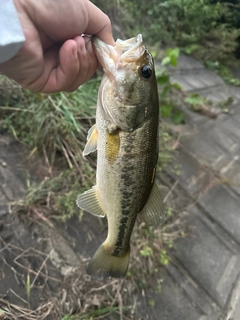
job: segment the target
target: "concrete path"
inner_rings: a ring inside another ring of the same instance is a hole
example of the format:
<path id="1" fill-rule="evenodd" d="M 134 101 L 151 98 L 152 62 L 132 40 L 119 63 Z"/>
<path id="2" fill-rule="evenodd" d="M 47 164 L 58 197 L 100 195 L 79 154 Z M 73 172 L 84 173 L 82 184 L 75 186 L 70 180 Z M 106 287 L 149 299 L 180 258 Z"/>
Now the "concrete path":
<path id="1" fill-rule="evenodd" d="M 232 96 L 233 100 L 228 113 L 219 115 L 216 119 L 211 119 L 193 112 L 183 105 L 183 109 L 187 120 L 181 134 L 180 145 L 177 152 L 175 163 L 181 166 L 181 174 L 177 176 L 169 172 L 172 182 L 178 181 L 177 191 L 192 199 L 192 205 L 188 207 L 187 223 L 192 226 L 192 231 L 189 237 L 177 241 L 172 252 L 175 262 L 168 267 L 167 277 L 164 279 L 162 296 L 160 299 L 158 311 L 154 319 L 185 320 L 240 320 L 240 142 L 240 88 L 226 85 L 220 77 L 205 68 L 203 64 L 190 57 L 181 56 L 178 68 L 172 71 L 171 80 L 180 83 L 184 91 L 198 93 L 216 103 L 216 108 L 220 110 L 220 103 Z M 167 316 L 160 316 L 166 312 Z"/>

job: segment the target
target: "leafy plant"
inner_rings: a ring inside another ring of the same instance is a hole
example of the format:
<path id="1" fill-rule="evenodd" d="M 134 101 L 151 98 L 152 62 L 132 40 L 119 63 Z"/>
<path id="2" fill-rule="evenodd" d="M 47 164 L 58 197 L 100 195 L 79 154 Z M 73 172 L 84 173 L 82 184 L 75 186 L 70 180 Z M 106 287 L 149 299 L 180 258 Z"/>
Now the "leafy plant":
<path id="1" fill-rule="evenodd" d="M 166 50 L 166 56 L 163 58 L 161 63 L 162 67 L 160 72 L 157 77 L 157 81 L 160 86 L 160 110 L 162 118 L 171 118 L 174 124 L 178 124 L 184 122 L 184 115 L 176 106 L 176 102 L 173 98 L 172 94 L 173 90 L 182 90 L 178 83 L 170 83 L 170 78 L 167 67 L 171 66 L 173 67 L 177 67 L 177 61 L 180 53 L 179 48 L 170 49 L 170 48 Z"/>
<path id="2" fill-rule="evenodd" d="M 230 68 L 218 61 L 206 61 L 205 63 L 208 68 L 220 74 L 226 82 L 227 83 L 232 84 L 236 86 L 240 86 L 240 79 L 234 77 Z"/>
<path id="3" fill-rule="evenodd" d="M 169 256 L 168 258 L 167 252 L 166 250 L 162 250 L 160 256 L 160 260 L 161 264 L 166 265 L 168 265 L 169 261 Z"/>
<path id="4" fill-rule="evenodd" d="M 141 256 L 146 257 L 148 257 L 152 255 L 152 248 L 148 246 L 144 246 L 140 251 Z"/>
<path id="5" fill-rule="evenodd" d="M 132 37 L 141 32 L 148 44 L 153 45 L 158 44 L 158 48 L 162 45 L 172 46 L 175 45 L 184 49 L 186 53 L 195 55 L 199 58 L 205 60 L 219 60 L 228 63 L 232 60 L 237 49 L 240 53 L 239 45 L 240 27 L 239 19 L 240 5 L 238 2 L 204 0 L 153 0 L 149 1 L 129 0 L 119 0 L 113 4 L 111 0 L 93 0 L 97 5 L 110 15 L 115 25 L 117 24 L 126 37 Z"/>

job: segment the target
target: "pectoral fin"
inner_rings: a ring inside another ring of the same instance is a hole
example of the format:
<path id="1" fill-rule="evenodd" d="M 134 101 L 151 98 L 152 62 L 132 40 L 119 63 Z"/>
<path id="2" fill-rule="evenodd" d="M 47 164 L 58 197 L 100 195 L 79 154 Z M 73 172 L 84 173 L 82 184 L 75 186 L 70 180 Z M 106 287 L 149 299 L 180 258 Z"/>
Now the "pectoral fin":
<path id="1" fill-rule="evenodd" d="M 96 124 L 95 124 L 89 129 L 87 138 L 87 142 L 83 151 L 83 155 L 85 156 L 97 150 L 97 142 L 98 134 L 96 126 Z"/>
<path id="2" fill-rule="evenodd" d="M 140 213 L 141 216 L 145 223 L 150 226 L 156 226 L 163 220 L 164 216 L 164 206 L 162 197 L 159 189 L 156 183 L 157 182 L 154 182 L 151 193 L 149 197 L 148 201 Z"/>
<path id="3" fill-rule="evenodd" d="M 78 197 L 76 203 L 78 207 L 92 214 L 100 217 L 104 217 L 105 215 L 105 213 L 103 211 L 99 202 L 96 190 L 96 186 L 95 186 L 91 189 L 85 192 Z"/>

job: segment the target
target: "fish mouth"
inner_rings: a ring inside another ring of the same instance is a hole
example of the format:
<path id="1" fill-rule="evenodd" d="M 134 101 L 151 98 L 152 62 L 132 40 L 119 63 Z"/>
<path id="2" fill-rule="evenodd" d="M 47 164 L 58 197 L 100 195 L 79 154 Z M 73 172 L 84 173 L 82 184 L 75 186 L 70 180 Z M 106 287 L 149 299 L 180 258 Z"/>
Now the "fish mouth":
<path id="1" fill-rule="evenodd" d="M 130 62 L 135 62 L 139 60 L 144 54 L 146 49 L 143 43 L 142 35 L 140 34 L 135 37 L 131 38 L 127 40 L 123 40 L 117 39 L 115 47 L 107 44 L 96 37 L 93 37 L 93 44 L 95 52 L 99 61 L 103 68 L 106 73 L 108 72 L 113 73 L 117 69 L 123 66 L 128 64 Z"/>
<path id="2" fill-rule="evenodd" d="M 129 62 L 139 60 L 137 59 L 141 58 L 145 51 L 145 46 L 143 45 L 143 41 L 142 34 L 139 34 L 138 36 L 131 38 L 127 40 L 122 40 L 118 39 L 116 42 L 116 50 L 118 51 L 122 61 Z"/>

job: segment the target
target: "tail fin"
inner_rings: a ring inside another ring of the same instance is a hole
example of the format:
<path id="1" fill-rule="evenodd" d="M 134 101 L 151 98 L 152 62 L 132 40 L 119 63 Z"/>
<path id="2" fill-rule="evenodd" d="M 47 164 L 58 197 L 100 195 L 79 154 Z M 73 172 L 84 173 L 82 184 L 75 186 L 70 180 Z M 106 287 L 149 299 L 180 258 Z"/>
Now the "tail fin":
<path id="1" fill-rule="evenodd" d="M 129 263 L 130 252 L 130 248 L 124 256 L 116 257 L 118 256 L 113 256 L 108 253 L 104 247 L 104 244 L 102 244 L 95 253 L 92 259 L 89 263 L 87 269 L 87 273 L 92 276 L 98 278 L 108 278 L 106 277 L 120 278 L 124 277 L 126 275 Z"/>

